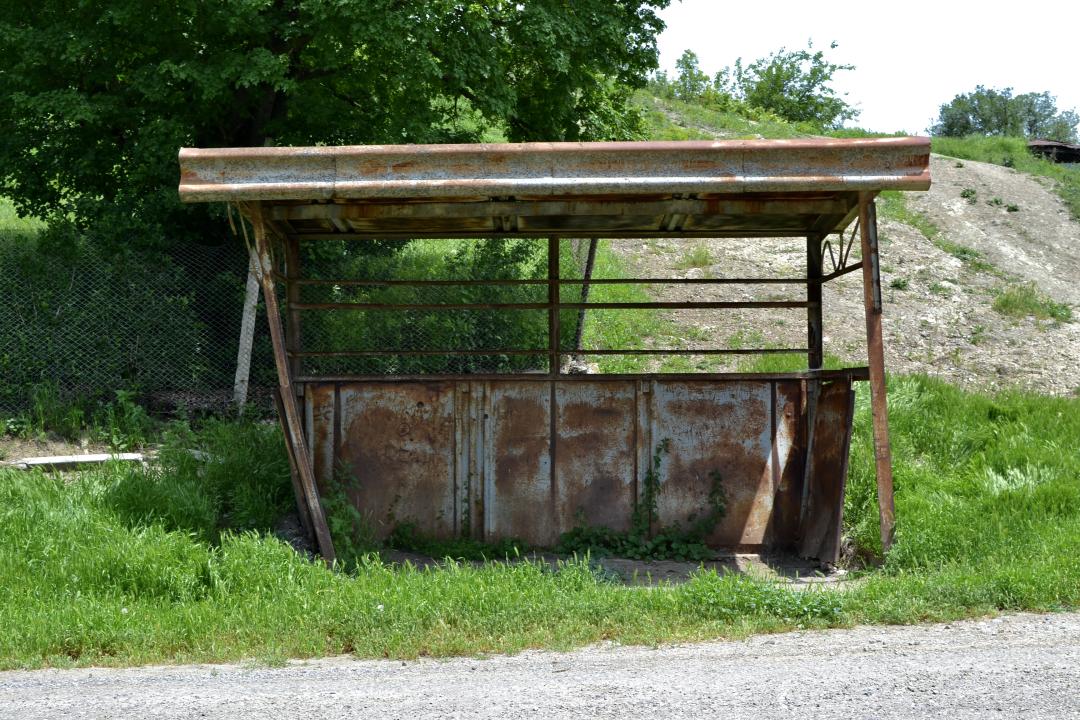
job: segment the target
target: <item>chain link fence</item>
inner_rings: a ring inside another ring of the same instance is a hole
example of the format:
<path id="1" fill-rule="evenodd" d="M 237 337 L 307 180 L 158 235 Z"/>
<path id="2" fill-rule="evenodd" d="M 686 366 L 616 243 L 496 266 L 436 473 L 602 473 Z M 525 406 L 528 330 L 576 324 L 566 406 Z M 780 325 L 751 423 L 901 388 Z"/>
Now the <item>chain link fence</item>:
<path id="1" fill-rule="evenodd" d="M 246 251 L 240 241 L 214 246 L 187 245 L 156 254 L 108 253 L 86 241 L 68 234 L 64 242 L 31 236 L 0 244 L 0 412 L 14 414 L 26 409 L 36 387 L 49 386 L 65 401 L 111 399 L 118 390 L 133 392 L 142 405 L 161 410 L 223 411 L 232 403 L 247 264 Z M 255 326 L 249 400 L 269 405 L 275 381 L 264 317 Z"/>
<path id="2" fill-rule="evenodd" d="M 35 388 L 47 385 L 66 401 L 112 399 L 118 390 L 133 392 L 139 403 L 159 412 L 223 412 L 233 403 L 248 259 L 241 239 L 212 246 L 186 244 L 157 254 L 111 254 L 72 234 L 63 244 L 34 236 L 0 244 L 0 412 L 11 416 L 28 409 Z M 300 314 L 301 347 L 314 353 L 301 361 L 301 374 L 423 374 L 545 371 L 547 367 L 548 319 L 545 309 L 443 310 L 438 304 L 541 304 L 547 301 L 547 242 L 531 240 L 427 240 L 408 243 L 324 243 L 305 246 L 301 262 L 303 276 L 313 282 L 300 287 L 301 304 L 350 303 L 432 306 L 428 309 L 339 309 Z M 252 345 L 248 400 L 271 409 L 276 378 L 263 305 L 260 297 Z M 410 286 L 378 283 L 387 280 L 535 280 L 540 284 Z M 564 240 L 561 253 L 564 277 L 579 275 L 587 243 Z M 572 343 L 576 313 L 566 312 L 561 319 L 563 348 Z M 338 357 L 336 351 L 376 351 L 365 357 Z M 512 349 L 518 354 L 478 351 Z M 567 287 L 563 293 L 576 294 L 580 289 Z M 331 282 L 343 278 L 360 284 Z"/>

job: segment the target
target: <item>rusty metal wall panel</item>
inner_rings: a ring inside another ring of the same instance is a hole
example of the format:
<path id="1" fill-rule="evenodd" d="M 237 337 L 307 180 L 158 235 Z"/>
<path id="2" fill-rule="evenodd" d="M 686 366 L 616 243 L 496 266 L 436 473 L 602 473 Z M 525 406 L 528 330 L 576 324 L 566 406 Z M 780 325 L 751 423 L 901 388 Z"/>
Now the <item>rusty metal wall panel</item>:
<path id="1" fill-rule="evenodd" d="M 796 549 L 799 536 L 802 493 L 806 458 L 808 433 L 806 411 L 806 394 L 802 381 L 776 381 L 775 414 L 777 432 L 784 441 L 774 444 L 773 461 L 780 467 L 779 484 L 775 489 L 773 508 L 764 541 L 770 547 L 781 549 Z M 787 448 L 786 454 L 780 452 L 780 448 Z"/>
<path id="2" fill-rule="evenodd" d="M 457 533 L 457 490 L 455 460 L 456 455 L 454 385 L 444 382 L 371 385 L 345 384 L 340 387 L 340 444 L 336 449 L 337 461 L 353 477 L 347 491 L 353 502 L 365 513 L 377 536 L 384 537 L 399 522 L 413 522 L 423 533 L 449 538 Z"/>
<path id="3" fill-rule="evenodd" d="M 636 497 L 636 383 L 582 383 L 560 384 L 556 388 L 557 417 L 555 525 L 563 531 L 582 523 L 622 530 L 629 528 Z"/>
<path id="4" fill-rule="evenodd" d="M 383 536 L 398 522 L 414 522 L 427 534 L 447 538 L 463 534 L 488 540 L 515 537 L 537 546 L 552 546 L 561 534 L 580 524 L 627 529 L 656 445 L 666 438 L 671 446 L 661 465 L 657 525 L 683 524 L 705 510 L 713 469 L 720 472 L 728 498 L 728 513 L 708 541 L 714 546 L 754 548 L 790 547 L 798 544 L 807 434 L 803 381 L 794 379 L 718 380 L 637 378 L 582 380 L 552 382 L 546 379 L 495 379 L 442 381 L 311 383 L 306 386 L 306 414 L 317 478 L 325 485 L 338 462 L 352 474 L 349 495 Z M 830 458 L 846 452 L 844 427 L 849 420 L 830 393 L 822 399 L 816 448 Z M 828 515 L 825 531 L 837 526 L 836 503 L 820 487 L 811 495 L 815 513 Z M 823 469 L 815 464 L 811 478 L 820 485 Z M 846 379 L 824 387 L 851 387 Z"/>
<path id="5" fill-rule="evenodd" d="M 306 386 L 304 396 L 305 428 L 313 464 L 314 475 L 322 493 L 327 492 L 335 469 L 336 436 L 339 432 L 338 421 L 336 414 L 336 386 L 332 384 L 314 384 Z"/>
<path id="6" fill-rule="evenodd" d="M 554 492 L 551 467 L 551 388 L 548 382 L 531 382 L 499 381 L 489 383 L 488 439 L 486 445 L 490 452 L 485 475 L 485 536 L 490 539 L 510 537 L 519 538 L 529 543 L 542 546 L 555 544 L 560 531 L 554 521 Z"/>
<path id="7" fill-rule="evenodd" d="M 836 381 L 821 384 L 812 422 L 812 455 L 808 458 L 809 466 L 807 476 L 807 505 L 799 554 L 833 564 L 839 559 L 844 497 L 852 424 L 854 393 L 849 381 Z"/>
<path id="8" fill-rule="evenodd" d="M 652 390 L 652 433 L 654 446 L 668 439 L 669 451 L 660 464 L 660 488 L 657 505 L 657 519 L 660 526 L 685 525 L 703 511 L 712 483 L 711 474 L 719 471 L 727 498 L 727 512 L 709 540 L 713 544 L 729 546 L 758 545 L 763 540 L 771 511 L 775 482 L 771 460 L 773 403 L 771 383 L 740 382 L 723 384 L 655 381 Z"/>

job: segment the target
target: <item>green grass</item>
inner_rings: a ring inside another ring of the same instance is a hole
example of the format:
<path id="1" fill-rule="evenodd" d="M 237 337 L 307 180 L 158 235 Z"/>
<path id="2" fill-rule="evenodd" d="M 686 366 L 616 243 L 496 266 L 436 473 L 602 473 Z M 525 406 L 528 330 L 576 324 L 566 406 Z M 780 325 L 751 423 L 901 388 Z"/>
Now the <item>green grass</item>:
<path id="1" fill-rule="evenodd" d="M 763 111 L 753 119 L 740 114 L 698 104 L 657 97 L 644 90 L 636 92 L 632 105 L 641 111 L 645 121 L 647 138 L 651 140 L 691 140 L 773 138 L 785 139 L 811 136 L 813 128 L 797 126 Z"/>
<path id="2" fill-rule="evenodd" d="M 0 239 L 11 237 L 16 238 L 37 233 L 45 227 L 44 222 L 34 218 L 20 218 L 10 200 L 0 196 Z"/>
<path id="3" fill-rule="evenodd" d="M 1060 322 L 1072 322 L 1072 310 L 1068 304 L 1056 302 L 1040 290 L 1034 282 L 1010 284 L 996 296 L 992 305 L 993 309 L 1002 314 L 1011 317 L 1033 317 L 1039 320 L 1054 320 Z"/>
<path id="4" fill-rule="evenodd" d="M 14 471 L 0 472 L 0 603 L 0 668 L 253 659 L 264 661 L 340 653 L 400 658 L 517 651 L 529 647 L 568 648 L 605 639 L 640 644 L 736 637 L 795 628 L 956 618 L 1007 610 L 1050 610 L 1076 607 L 1080 600 L 1080 454 L 1080 399 L 1058 399 L 1014 392 L 995 396 L 973 394 L 921 377 L 902 377 L 890 381 L 898 539 L 882 568 L 868 572 L 861 586 L 842 594 L 829 591 L 796 592 L 743 577 L 702 572 L 685 584 L 645 592 L 615 584 L 582 562 L 569 561 L 555 569 L 539 563 L 390 567 L 368 557 L 351 573 L 330 570 L 265 534 L 266 517 L 224 530 L 219 521 L 207 528 L 219 491 L 206 493 L 175 465 L 147 472 L 114 466 L 67 479 Z M 867 555 L 878 546 L 869 406 L 860 385 L 845 514 L 846 532 Z M 252 455 L 278 464 L 272 480 L 263 474 L 251 487 L 288 487 L 281 445 L 239 442 L 216 463 L 218 482 L 239 481 L 252 474 Z M 219 427 L 221 439 L 253 431 Z M 257 506 L 251 498 L 229 507 Z"/>
<path id="5" fill-rule="evenodd" d="M 655 338 L 678 335 L 675 327 L 664 313 L 654 310 L 628 310 L 594 309 L 587 312 L 582 344 L 584 349 L 644 349 L 650 347 L 650 341 Z M 655 300 L 642 285 L 603 284 L 591 286 L 589 302 L 649 302 Z M 610 246 L 610 241 L 602 240 L 598 243 L 593 277 L 616 279 L 630 277 L 622 261 Z M 645 356 L 586 356 L 589 360 L 596 362 L 602 373 L 629 373 L 642 371 L 648 360 Z"/>
<path id="6" fill-rule="evenodd" d="M 681 270 L 687 270 L 693 268 L 705 268 L 713 264 L 714 260 L 707 246 L 703 244 L 698 244 L 689 249 L 676 263 L 674 267 Z"/>
<path id="7" fill-rule="evenodd" d="M 1080 220 L 1080 169 L 1053 163 L 1028 152 L 1024 138 L 969 136 L 961 138 L 937 137 L 932 139 L 932 148 L 935 153 L 955 158 L 992 163 L 1012 168 L 1025 173 L 1046 177 L 1055 181 L 1055 189 L 1067 206 L 1074 218 Z"/>

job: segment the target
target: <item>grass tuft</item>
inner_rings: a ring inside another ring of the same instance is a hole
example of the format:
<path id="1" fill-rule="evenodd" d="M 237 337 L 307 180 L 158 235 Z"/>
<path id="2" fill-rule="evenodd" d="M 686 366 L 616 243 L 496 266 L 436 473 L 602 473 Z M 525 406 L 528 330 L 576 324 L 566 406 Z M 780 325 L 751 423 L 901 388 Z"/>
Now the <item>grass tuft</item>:
<path id="1" fill-rule="evenodd" d="M 1034 282 L 1010 284 L 996 296 L 992 305 L 993 309 L 1002 314 L 1011 317 L 1033 317 L 1039 320 L 1053 320 L 1059 322 L 1071 322 L 1073 318 L 1071 307 L 1064 303 L 1056 302 L 1040 290 Z"/>

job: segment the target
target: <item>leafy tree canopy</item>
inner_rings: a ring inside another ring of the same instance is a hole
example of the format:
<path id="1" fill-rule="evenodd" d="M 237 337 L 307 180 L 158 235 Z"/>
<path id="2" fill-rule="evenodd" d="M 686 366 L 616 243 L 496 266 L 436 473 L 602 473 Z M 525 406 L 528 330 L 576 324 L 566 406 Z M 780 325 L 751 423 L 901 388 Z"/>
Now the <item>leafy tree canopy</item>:
<path id="1" fill-rule="evenodd" d="M 1013 88 L 995 89 L 979 85 L 973 92 L 956 95 L 949 103 L 941 105 L 938 118 L 930 130 L 934 136 L 955 136 L 976 135 L 1025 137 L 1032 139 L 1046 139 L 1072 143 L 1077 141 L 1077 128 L 1080 118 L 1074 110 L 1058 111 L 1055 97 L 1048 92 L 1013 95 Z"/>
<path id="2" fill-rule="evenodd" d="M 67 218 L 118 237 L 130 231 L 142 237 L 207 235 L 208 209 L 180 206 L 176 198 L 176 151 L 181 146 L 235 146 L 468 141 L 497 137 L 545 140 L 627 138 L 641 131 L 628 107 L 629 93 L 657 63 L 656 36 L 664 25 L 655 12 L 670 0 L 232 0 L 226 3 L 197 0 L 6 0 L 0 7 L 0 160 L 0 194 L 12 197 L 21 213 Z"/>
<path id="3" fill-rule="evenodd" d="M 823 50 L 814 51 L 812 40 L 806 49 L 790 51 L 784 48 L 744 66 L 741 58 L 737 59 L 733 67 L 720 71 L 714 80 L 716 87 L 751 106 L 768 110 L 792 122 L 805 122 L 823 128 L 838 128 L 847 120 L 856 118 L 860 112 L 848 103 L 832 86 L 835 74 L 840 71 L 854 70 L 854 66 L 837 64 L 827 60 Z M 834 41 L 829 47 L 834 50 L 837 46 Z"/>
<path id="4" fill-rule="evenodd" d="M 723 69 L 712 78 L 700 69 L 698 55 L 687 49 L 677 62 L 674 80 L 662 71 L 651 78 L 651 88 L 662 96 L 743 113 L 765 111 L 775 117 L 821 129 L 841 127 L 844 121 L 857 117 L 858 111 L 831 87 L 836 72 L 855 69 L 853 65 L 840 65 L 827 60 L 823 51 L 814 51 L 812 41 L 805 50 L 789 51 L 784 48 L 745 66 L 740 57 L 733 66 Z"/>

